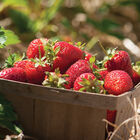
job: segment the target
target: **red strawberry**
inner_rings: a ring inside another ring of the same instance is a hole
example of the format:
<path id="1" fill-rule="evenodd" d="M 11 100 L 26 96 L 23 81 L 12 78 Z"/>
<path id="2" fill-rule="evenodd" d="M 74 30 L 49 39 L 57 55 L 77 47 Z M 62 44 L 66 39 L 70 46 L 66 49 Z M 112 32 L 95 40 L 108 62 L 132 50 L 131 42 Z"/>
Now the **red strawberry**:
<path id="1" fill-rule="evenodd" d="M 30 59 L 31 58 L 35 58 L 35 57 L 39 58 L 39 50 L 40 48 L 41 57 L 44 56 L 45 52 L 44 48 L 44 44 L 47 43 L 48 39 L 34 39 L 29 45 L 26 53 L 28 58 Z"/>
<path id="2" fill-rule="evenodd" d="M 51 71 L 51 67 L 50 66 L 46 64 L 43 66 L 37 63 L 33 62 L 29 60 L 21 60 L 23 61 L 19 61 L 14 64 L 14 67 L 19 67 L 24 69 L 26 74 L 27 80 L 28 83 L 41 84 L 43 81 L 45 76 L 45 72 L 47 71 Z"/>
<path id="3" fill-rule="evenodd" d="M 39 65 L 36 67 L 34 62 L 30 63 L 27 63 L 25 67 L 25 70 L 27 78 L 27 82 L 35 84 L 42 84 L 43 81 L 45 76 L 45 72 L 47 71 L 51 71 L 51 69 L 49 65 L 47 65 L 44 67 L 40 65 Z"/>
<path id="4" fill-rule="evenodd" d="M 113 110 L 107 110 L 107 120 L 112 123 L 115 123 L 116 115 L 117 111 L 115 110 L 111 111 Z M 108 131 L 113 131 L 113 127 L 109 125 L 108 127 Z"/>
<path id="5" fill-rule="evenodd" d="M 103 83 L 101 81 L 97 80 L 95 76 L 91 73 L 84 73 L 82 74 L 75 80 L 74 85 L 74 90 L 80 91 L 84 91 L 87 92 L 85 91 L 96 93 L 103 93 L 105 91 L 103 87 Z"/>
<path id="6" fill-rule="evenodd" d="M 131 76 L 132 76 L 132 70 L 131 61 L 129 56 L 127 52 L 123 51 L 115 51 L 113 57 L 105 63 L 105 67 L 106 67 L 108 71 L 118 70 L 122 70 L 126 72 Z"/>
<path id="7" fill-rule="evenodd" d="M 21 68 L 11 67 L 13 68 L 8 68 L 4 69 L 1 71 L 0 72 L 0 78 L 12 80 L 16 81 L 25 82 L 26 82 L 26 76 L 25 71 Z"/>
<path id="8" fill-rule="evenodd" d="M 85 59 L 83 59 L 89 62 L 93 60 L 90 59 L 95 59 L 95 56 L 91 56 L 93 55 L 87 52 L 85 52 Z M 94 64 L 96 63 L 94 62 L 95 63 L 91 62 L 91 66 L 95 69 L 98 69 L 98 66 Z"/>
<path id="9" fill-rule="evenodd" d="M 57 68 L 59 68 L 61 73 L 63 73 L 74 63 L 78 60 L 83 58 L 84 54 L 84 52 L 80 49 L 77 47 L 66 42 L 62 41 L 63 42 L 57 42 L 54 47 L 54 50 L 58 49 L 58 46 L 60 50 L 59 50 L 57 54 L 57 58 L 54 60 L 53 69 L 54 71 Z"/>
<path id="10" fill-rule="evenodd" d="M 134 85 L 137 85 L 140 81 L 140 61 L 137 61 L 133 67 L 132 74 L 132 78 Z"/>
<path id="11" fill-rule="evenodd" d="M 131 78 L 125 71 L 119 70 L 115 70 L 110 72 L 106 75 L 105 80 L 104 86 L 106 90 L 107 90 L 109 94 L 118 95 L 119 95 L 127 91 L 128 91 L 133 88 L 133 83 Z"/>
<path id="12" fill-rule="evenodd" d="M 131 78 L 125 71 L 119 70 L 115 70 L 110 72 L 106 75 L 105 80 L 104 87 L 107 91 L 109 94 L 118 95 L 123 94 L 123 93 L 128 91 L 132 89 L 133 87 L 133 83 Z M 116 115 L 116 111 L 115 110 L 113 111 L 107 110 L 107 117 L 108 121 L 112 122 L 113 123 L 114 123 Z M 112 130 L 112 127 L 109 127 L 109 130 Z"/>
<path id="13" fill-rule="evenodd" d="M 67 75 L 68 73 L 69 77 L 65 79 L 69 82 L 68 87 L 68 88 L 72 88 L 75 81 L 77 77 L 79 77 L 81 74 L 86 73 L 92 73 L 92 71 L 88 62 L 84 60 L 79 60 L 72 65 L 70 67 L 66 72 Z"/>
<path id="14" fill-rule="evenodd" d="M 95 77 L 92 73 L 84 73 L 82 74 L 76 79 L 74 83 L 74 88 L 73 86 L 74 90 L 80 91 L 79 90 L 85 86 L 80 83 L 84 81 L 84 79 L 90 81 L 88 80 L 92 81 L 96 78 Z M 82 90 L 85 91 L 86 91 L 86 89 Z"/>
<path id="15" fill-rule="evenodd" d="M 92 56 L 93 55 L 85 51 L 85 60 L 88 61 L 89 61 L 89 60 Z"/>
<path id="16" fill-rule="evenodd" d="M 14 67 L 19 67 L 25 69 L 25 67 L 27 63 L 31 63 L 32 64 L 34 62 L 27 60 L 20 60 L 22 61 L 18 61 L 14 63 Z"/>
<path id="17" fill-rule="evenodd" d="M 132 72 L 132 78 L 134 85 L 137 85 L 140 81 L 140 74 L 136 71 L 133 69 Z"/>
<path id="18" fill-rule="evenodd" d="M 57 57 L 53 62 L 53 70 L 51 71 L 55 71 L 55 69 L 59 68 L 59 69 L 62 74 L 65 73 L 65 72 L 68 68 L 69 66 L 67 62 L 67 59 L 63 59 L 62 57 L 57 56 Z"/>
<path id="19" fill-rule="evenodd" d="M 107 70 L 103 70 L 99 72 L 99 73 L 101 77 L 100 76 L 99 80 L 104 80 L 106 75 L 108 74 L 108 71 Z"/>
<path id="20" fill-rule="evenodd" d="M 62 75 L 59 70 L 60 69 L 55 69 L 55 72 L 46 72 L 45 80 L 44 80 L 42 84 L 45 86 L 55 87 L 60 88 L 66 88 L 67 90 L 67 86 L 68 82 L 64 79 L 66 79 L 66 77 L 69 77 L 65 74 Z"/>

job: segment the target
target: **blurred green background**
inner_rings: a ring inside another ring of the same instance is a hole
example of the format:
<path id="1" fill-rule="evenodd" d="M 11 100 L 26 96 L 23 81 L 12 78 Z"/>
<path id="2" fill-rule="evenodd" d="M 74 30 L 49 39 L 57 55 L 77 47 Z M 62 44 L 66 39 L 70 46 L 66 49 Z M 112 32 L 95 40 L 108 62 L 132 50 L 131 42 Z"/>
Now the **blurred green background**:
<path id="1" fill-rule="evenodd" d="M 0 0 L 0 26 L 2 26 L 6 29 L 10 29 L 16 33 L 21 41 L 21 43 L 15 45 L 9 46 L 4 49 L 0 49 L 0 59 L 2 62 L 7 55 L 7 49 L 11 48 L 15 53 L 15 51 L 24 52 L 28 46 L 29 42 L 36 38 L 44 37 L 49 38 L 56 40 L 75 41 L 73 42 L 79 41 L 87 43 L 87 50 L 94 53 L 100 53 L 99 58 L 103 55 L 100 50 L 98 44 L 95 45 L 96 41 L 99 40 L 101 41 L 105 48 L 112 47 L 117 47 L 120 49 L 124 49 L 128 51 L 134 61 L 140 59 L 140 48 L 139 50 L 140 42 L 140 0 Z"/>

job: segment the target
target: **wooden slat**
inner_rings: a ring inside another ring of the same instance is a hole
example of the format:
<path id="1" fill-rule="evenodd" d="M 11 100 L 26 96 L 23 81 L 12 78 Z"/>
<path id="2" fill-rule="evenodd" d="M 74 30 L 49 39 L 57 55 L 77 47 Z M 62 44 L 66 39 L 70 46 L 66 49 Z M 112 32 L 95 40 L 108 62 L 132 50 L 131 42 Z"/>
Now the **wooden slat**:
<path id="1" fill-rule="evenodd" d="M 10 94 L 5 92 L 5 94 L 3 91 L 3 93 L 7 99 L 11 102 L 14 108 L 17 113 L 18 117 L 18 120 L 21 125 L 24 129 L 24 133 L 26 133 L 26 134 L 31 136 L 31 135 L 33 131 L 33 120 L 34 122 L 33 118 L 34 114 L 33 113 L 33 108 L 34 104 L 33 101 L 34 103 L 33 99 L 25 97 L 19 96 L 17 95 L 13 96 L 13 94 Z"/>
<path id="2" fill-rule="evenodd" d="M 105 110 L 95 109 L 93 108 L 67 104 L 54 102 L 50 102 L 39 100 L 36 101 L 35 120 L 35 127 L 34 134 L 35 132 L 37 138 L 41 139 L 54 140 L 94 140 L 92 139 L 100 140 L 104 140 L 105 134 L 105 123 L 101 120 L 106 116 L 106 112 Z"/>
<path id="3" fill-rule="evenodd" d="M 113 110 L 117 110 L 117 114 L 116 123 L 118 125 L 133 115 L 132 109 L 129 104 L 127 98 L 128 96 L 132 100 L 135 96 L 139 104 L 140 98 L 140 86 L 136 89 L 118 96 L 104 95 L 93 93 L 78 92 L 70 90 L 66 90 L 54 88 L 45 87 L 31 84 L 12 81 L 8 80 L 0 79 L 0 93 L 5 94 L 8 99 L 12 102 L 17 113 L 18 113 L 20 122 L 23 126 L 28 135 L 32 135 L 39 139 L 56 140 L 91 140 L 95 139 L 98 140 L 104 140 L 105 124 L 101 120 L 106 117 L 106 109 Z M 128 139 L 128 134 L 125 128 L 117 132 L 119 135 L 124 137 L 124 139 Z"/>
<path id="4" fill-rule="evenodd" d="M 136 101 L 137 107 L 140 102 L 140 89 L 138 88 L 134 89 L 136 90 L 131 91 L 129 95 L 127 96 L 123 96 L 122 94 L 122 98 L 119 98 L 117 106 L 118 112 L 117 110 L 116 124 L 119 125 L 123 123 L 125 121 L 134 116 L 134 109 L 133 104 L 134 106 L 133 102 L 134 98 L 135 98 L 137 102 Z M 128 139 L 130 134 L 133 123 L 133 121 L 129 121 L 129 123 L 127 123 L 127 128 L 126 125 L 123 125 L 116 134 L 120 136 L 124 139 Z M 119 102 L 122 102 L 125 101 L 123 105 L 122 103 L 120 106 Z M 117 140 L 118 138 L 119 137 L 114 137 L 114 139 L 112 140 Z M 130 103 L 131 101 L 132 105 Z M 129 131 L 128 129 L 129 127 Z"/>
<path id="5" fill-rule="evenodd" d="M 79 105 L 91 107 L 102 109 L 116 109 L 118 103 L 118 99 L 123 98 L 126 96 L 127 96 L 131 93 L 126 93 L 125 95 L 120 97 L 118 96 L 104 95 L 92 93 L 77 92 L 70 90 L 65 90 L 53 88 L 45 87 L 31 84 L 16 82 L 8 80 L 1 80 L 0 78 L 0 92 L 4 91 L 8 93 L 10 92 L 8 88 L 6 87 L 9 87 L 12 92 L 13 90 L 12 94 L 15 94 L 20 93 L 20 95 L 36 99 L 40 99 L 44 100 L 60 102 L 66 103 Z M 119 105 L 125 103 L 125 101 L 121 102 L 119 102 Z"/>

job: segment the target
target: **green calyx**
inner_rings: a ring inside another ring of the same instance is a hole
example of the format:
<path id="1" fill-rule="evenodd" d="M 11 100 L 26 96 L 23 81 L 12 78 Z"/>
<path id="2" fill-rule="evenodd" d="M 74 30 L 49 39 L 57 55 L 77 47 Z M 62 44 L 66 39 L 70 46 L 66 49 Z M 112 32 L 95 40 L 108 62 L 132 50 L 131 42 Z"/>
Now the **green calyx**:
<path id="1" fill-rule="evenodd" d="M 90 77 L 88 79 L 84 78 L 82 78 L 82 82 L 79 82 L 80 85 L 83 86 L 80 90 L 81 91 L 86 91 L 94 93 L 98 93 L 105 94 L 106 92 L 103 86 L 104 84 L 104 82 L 96 79 L 97 78 L 93 79 Z"/>
<path id="2" fill-rule="evenodd" d="M 109 60 L 111 60 L 114 56 L 114 55 L 118 53 L 117 48 L 113 48 L 113 49 L 110 48 L 106 50 L 106 55 L 102 61 L 97 60 L 95 63 L 99 68 L 104 68 L 105 63 Z"/>
<path id="3" fill-rule="evenodd" d="M 23 53 L 22 57 L 20 54 L 16 53 L 11 53 L 9 50 L 9 55 L 5 61 L 4 66 L 1 68 L 8 68 L 13 67 L 15 62 L 23 60 L 25 58 L 25 54 Z"/>
<path id="4" fill-rule="evenodd" d="M 70 44 L 75 46 L 84 51 L 86 47 L 86 43 L 78 42 L 67 42 Z"/>
<path id="5" fill-rule="evenodd" d="M 45 86 L 54 87 L 61 88 L 65 88 L 65 85 L 68 84 L 68 81 L 66 81 L 66 77 L 68 77 L 68 75 L 66 74 L 61 75 L 59 69 L 55 69 L 55 72 L 46 72 L 47 77 L 43 82 L 42 84 Z"/>
<path id="6" fill-rule="evenodd" d="M 97 64 L 96 58 L 97 57 L 93 56 L 89 59 L 89 63 L 91 68 L 94 75 L 97 79 L 101 78 L 101 75 L 99 73 L 100 71 L 105 70 L 107 69 L 101 66 L 100 68 Z M 94 66 L 94 64 L 97 65 L 98 68 L 94 68 L 93 64 Z"/>
<path id="7" fill-rule="evenodd" d="M 60 47 L 56 47 L 54 50 L 55 43 L 58 41 L 54 41 L 50 40 L 46 41 L 45 39 L 41 39 L 42 42 L 44 47 L 45 53 L 45 54 L 42 58 L 41 55 L 41 51 L 39 46 L 39 58 L 31 59 L 31 61 L 35 62 L 35 67 L 38 67 L 40 65 L 44 67 L 46 66 L 46 64 L 51 66 L 52 67 L 53 67 L 53 63 L 56 58 L 57 58 L 57 54 L 60 50 Z"/>
<path id="8" fill-rule="evenodd" d="M 83 43 L 82 42 L 78 42 L 74 44 L 79 48 L 84 51 L 86 47 L 86 43 L 81 44 Z"/>
<path id="9" fill-rule="evenodd" d="M 53 65 L 53 62 L 57 57 L 58 52 L 60 51 L 60 47 L 59 46 L 54 49 L 54 47 L 57 42 L 57 41 L 48 40 L 48 41 L 45 46 L 45 48 L 44 46 L 45 52 L 46 62 L 51 65 L 52 63 Z"/>
<path id="10" fill-rule="evenodd" d="M 140 76 L 140 61 L 137 61 L 135 65 L 134 64 L 133 68 Z"/>

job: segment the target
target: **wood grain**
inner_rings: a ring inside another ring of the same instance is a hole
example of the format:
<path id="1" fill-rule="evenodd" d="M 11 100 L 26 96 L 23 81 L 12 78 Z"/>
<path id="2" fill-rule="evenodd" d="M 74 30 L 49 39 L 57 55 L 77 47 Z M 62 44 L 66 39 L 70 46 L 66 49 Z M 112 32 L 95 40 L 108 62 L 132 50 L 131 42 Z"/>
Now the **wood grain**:
<path id="1" fill-rule="evenodd" d="M 105 124 L 102 120 L 104 115 L 105 118 L 106 116 L 106 112 L 105 110 L 97 109 L 75 105 L 65 104 L 64 103 L 50 102 L 39 100 L 36 101 L 35 121 L 35 129 L 34 131 L 36 135 L 39 139 L 56 140 L 93 140 L 93 138 L 97 140 L 103 140 L 105 136 Z M 42 118 L 43 115 L 43 120 Z"/>
<path id="2" fill-rule="evenodd" d="M 118 96 L 108 95 L 103 95 L 95 93 L 76 92 L 76 91 L 45 87 L 37 85 L 6 80 L 0 79 L 0 93 L 4 94 L 7 98 L 7 99 L 11 101 L 17 113 L 18 113 L 20 122 L 23 126 L 25 130 L 24 132 L 35 137 L 40 140 L 84 140 L 105 140 L 105 123 L 101 120 L 106 118 L 106 109 L 113 110 L 117 110 L 116 124 L 118 125 L 122 123 L 126 119 L 133 116 L 133 111 L 127 99 L 128 97 L 132 101 L 134 97 L 137 99 L 137 103 L 139 104 L 140 98 L 140 87 L 136 88 L 131 91 Z M 129 134 L 125 127 L 123 127 L 116 133 L 126 139 L 128 138 Z M 131 122 L 128 127 L 131 129 Z M 114 140 L 119 138 L 115 137 L 114 136 Z"/>

